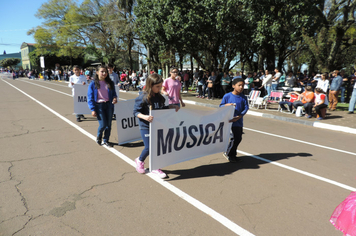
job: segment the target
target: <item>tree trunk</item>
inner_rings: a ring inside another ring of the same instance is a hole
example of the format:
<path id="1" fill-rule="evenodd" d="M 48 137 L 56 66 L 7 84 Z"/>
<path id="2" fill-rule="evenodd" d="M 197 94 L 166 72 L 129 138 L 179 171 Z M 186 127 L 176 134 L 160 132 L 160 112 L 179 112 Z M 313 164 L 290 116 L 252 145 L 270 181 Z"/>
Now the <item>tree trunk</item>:
<path id="1" fill-rule="evenodd" d="M 270 44 L 266 43 L 265 50 L 266 48 L 267 65 L 267 70 L 272 71 L 275 69 L 275 49 L 273 44 Z"/>
<path id="2" fill-rule="evenodd" d="M 263 70 L 264 72 L 264 66 L 265 54 L 264 50 L 260 50 L 258 58 L 258 70 Z"/>
<path id="3" fill-rule="evenodd" d="M 151 59 L 150 56 L 150 50 L 148 46 L 146 47 L 147 51 L 147 72 L 149 75 L 150 71 L 150 67 L 151 69 L 150 64 Z"/>

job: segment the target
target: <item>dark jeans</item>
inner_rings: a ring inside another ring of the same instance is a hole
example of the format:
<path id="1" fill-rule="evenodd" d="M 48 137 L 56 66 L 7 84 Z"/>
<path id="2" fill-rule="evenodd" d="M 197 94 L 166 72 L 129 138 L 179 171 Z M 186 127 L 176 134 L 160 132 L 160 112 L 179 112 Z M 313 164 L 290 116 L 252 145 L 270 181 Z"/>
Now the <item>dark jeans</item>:
<path id="1" fill-rule="evenodd" d="M 198 85 L 199 96 L 202 97 L 203 95 L 202 96 L 203 93 L 202 89 L 203 85 Z"/>
<path id="2" fill-rule="evenodd" d="M 299 106 L 304 106 L 305 110 L 308 115 L 312 115 L 312 113 L 313 103 L 307 103 L 303 104 L 301 101 L 297 101 L 293 103 L 293 105 L 296 109 Z"/>
<path id="3" fill-rule="evenodd" d="M 143 140 L 144 144 L 144 149 L 142 151 L 140 157 L 139 155 L 139 160 L 143 162 L 144 162 L 147 157 L 149 154 L 149 129 L 140 129 L 141 136 Z"/>
<path id="4" fill-rule="evenodd" d="M 185 92 L 186 90 L 188 93 L 189 84 L 189 79 L 188 81 L 184 81 Z"/>
<path id="5" fill-rule="evenodd" d="M 224 94 L 222 95 L 224 95 L 229 92 L 229 85 L 222 85 L 222 90 L 223 88 Z"/>
<path id="6" fill-rule="evenodd" d="M 315 110 L 317 115 L 319 115 L 319 117 L 322 117 L 321 112 L 320 110 L 324 108 L 327 108 L 327 105 L 325 104 L 321 104 L 316 106 L 315 105 Z"/>
<path id="7" fill-rule="evenodd" d="M 279 102 L 279 104 L 282 109 L 282 110 L 286 110 L 285 104 L 286 105 L 288 105 L 289 109 L 289 111 L 292 111 L 293 109 L 293 103 L 288 101 L 281 101 L 283 102 Z"/>
<path id="8" fill-rule="evenodd" d="M 96 103 L 95 106 L 95 110 L 97 114 L 97 119 L 99 123 L 99 126 L 97 132 L 97 138 L 100 139 L 102 138 L 104 132 L 103 142 L 108 142 L 111 133 L 112 113 L 113 115 L 112 103 L 110 102 L 105 102 L 103 103 Z"/>
<path id="9" fill-rule="evenodd" d="M 208 88 L 208 98 L 211 99 L 214 97 L 214 87 L 212 88 Z"/>
<path id="10" fill-rule="evenodd" d="M 234 139 L 232 147 L 227 155 L 230 157 L 236 157 L 237 153 L 236 149 L 237 151 L 238 146 L 242 140 L 243 127 L 234 127 L 234 125 L 231 129 L 233 134 Z"/>

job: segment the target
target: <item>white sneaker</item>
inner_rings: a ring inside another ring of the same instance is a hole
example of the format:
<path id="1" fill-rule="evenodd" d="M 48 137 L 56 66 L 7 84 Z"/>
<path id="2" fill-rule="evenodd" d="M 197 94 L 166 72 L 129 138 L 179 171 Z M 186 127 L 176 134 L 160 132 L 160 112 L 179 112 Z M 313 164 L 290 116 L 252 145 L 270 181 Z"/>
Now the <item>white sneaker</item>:
<path id="1" fill-rule="evenodd" d="M 167 177 L 167 176 L 162 170 L 158 169 L 156 170 L 152 170 L 151 173 L 155 174 L 162 179 Z"/>

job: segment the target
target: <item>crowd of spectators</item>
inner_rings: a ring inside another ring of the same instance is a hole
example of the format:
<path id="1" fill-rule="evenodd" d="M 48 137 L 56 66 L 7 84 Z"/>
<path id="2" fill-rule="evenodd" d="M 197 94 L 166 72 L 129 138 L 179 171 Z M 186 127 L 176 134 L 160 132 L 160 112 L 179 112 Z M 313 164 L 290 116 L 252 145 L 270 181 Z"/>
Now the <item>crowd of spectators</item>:
<path id="1" fill-rule="evenodd" d="M 231 81 L 237 78 L 243 78 L 245 82 L 244 92 L 246 96 L 253 90 L 257 90 L 261 91 L 261 97 L 268 98 L 273 91 L 289 88 L 298 88 L 296 92 L 292 92 L 298 96 L 294 102 L 287 101 L 282 104 L 282 109 L 296 109 L 302 102 L 308 117 L 310 117 L 310 111 L 316 103 L 314 97 L 311 102 L 306 102 L 305 97 L 305 91 L 314 93 L 316 88 L 320 88 L 322 93 L 326 95 L 325 100 L 329 107 L 329 111 L 334 111 L 338 103 L 349 103 L 349 110 L 350 115 L 354 112 L 356 100 L 356 71 L 350 75 L 346 75 L 344 70 L 321 74 L 307 71 L 294 73 L 290 71 L 283 73 L 276 69 L 274 71 L 262 70 L 245 74 L 238 71 L 236 73 L 220 70 L 211 71 L 205 70 L 205 71 L 196 69 L 195 71 L 187 70 L 178 71 L 177 79 L 182 83 L 182 93 L 187 93 L 190 89 L 197 92 L 196 97 L 210 100 L 217 99 L 221 99 L 224 95 L 232 90 Z M 145 81 L 148 74 L 157 73 L 162 76 L 162 69 L 146 71 L 147 70 L 116 70 L 111 64 L 111 79 L 123 90 L 141 90 L 145 85 Z M 30 79 L 38 79 L 41 75 L 44 80 L 61 80 L 68 81 L 73 72 L 72 70 L 58 69 L 47 69 L 41 72 L 34 70 L 7 70 L 7 72 L 12 73 L 14 78 L 23 77 L 27 77 Z M 89 83 L 95 73 L 95 69 L 87 69 L 81 70 L 81 74 L 86 76 Z M 288 93 L 288 98 L 292 95 Z M 287 104 L 288 108 L 283 106 Z"/>

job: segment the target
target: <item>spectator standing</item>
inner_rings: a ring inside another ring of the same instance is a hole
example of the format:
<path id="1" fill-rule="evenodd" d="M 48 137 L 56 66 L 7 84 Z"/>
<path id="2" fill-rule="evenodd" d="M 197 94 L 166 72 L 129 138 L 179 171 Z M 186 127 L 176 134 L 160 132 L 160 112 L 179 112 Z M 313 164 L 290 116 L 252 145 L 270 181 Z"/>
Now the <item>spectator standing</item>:
<path id="1" fill-rule="evenodd" d="M 353 84 L 353 90 L 350 101 L 348 110 L 348 114 L 353 114 L 355 109 L 356 103 L 356 80 L 355 82 L 356 76 L 351 78 L 353 78 L 353 80 L 349 82 L 352 84 Z M 355 73 L 356 75 L 356 72 Z"/>
<path id="2" fill-rule="evenodd" d="M 339 71 L 337 70 L 336 69 L 333 73 L 334 78 L 333 79 L 330 86 L 329 97 L 329 108 L 331 111 L 335 111 L 338 103 L 338 100 L 339 90 L 341 86 L 343 78 L 339 75 Z"/>
<path id="3" fill-rule="evenodd" d="M 214 70 L 212 73 L 211 71 L 211 77 L 210 75 L 207 81 L 208 85 L 208 98 L 206 99 L 210 100 L 214 100 L 214 88 L 216 77 Z"/>
<path id="4" fill-rule="evenodd" d="M 276 91 L 278 86 L 279 80 L 282 74 L 280 73 L 278 68 L 277 68 L 273 71 L 275 71 L 275 74 L 272 79 L 272 91 Z"/>
<path id="5" fill-rule="evenodd" d="M 290 87 L 290 88 L 294 87 L 296 83 L 296 79 L 295 76 L 294 76 L 292 71 L 289 71 L 288 74 L 285 79 L 285 85 L 286 87 Z"/>
<path id="6" fill-rule="evenodd" d="M 349 83 L 349 79 L 347 75 L 345 75 L 345 71 L 343 70 L 341 70 L 340 75 L 342 78 L 342 82 L 340 88 L 340 101 L 341 103 L 345 103 L 345 97 L 347 88 Z"/>
<path id="7" fill-rule="evenodd" d="M 227 72 L 224 72 L 223 77 L 221 79 L 221 84 L 224 94 L 224 95 L 228 93 L 230 91 L 231 83 L 231 79 Z"/>
<path id="8" fill-rule="evenodd" d="M 265 72 L 265 75 L 263 77 L 262 86 L 259 88 L 265 87 L 265 88 L 267 92 L 268 93 L 264 96 L 263 100 L 264 99 L 268 98 L 271 94 L 272 80 L 272 76 L 267 69 Z"/>
<path id="9" fill-rule="evenodd" d="M 316 88 L 320 88 L 325 92 L 323 93 L 327 94 L 329 87 L 328 73 L 324 73 L 321 75 L 321 79 L 319 79 L 317 84 Z"/>
<path id="10" fill-rule="evenodd" d="M 188 93 L 189 85 L 189 78 L 190 76 L 188 71 L 186 70 L 183 75 L 183 79 L 185 91 L 182 92 L 184 93 Z"/>

